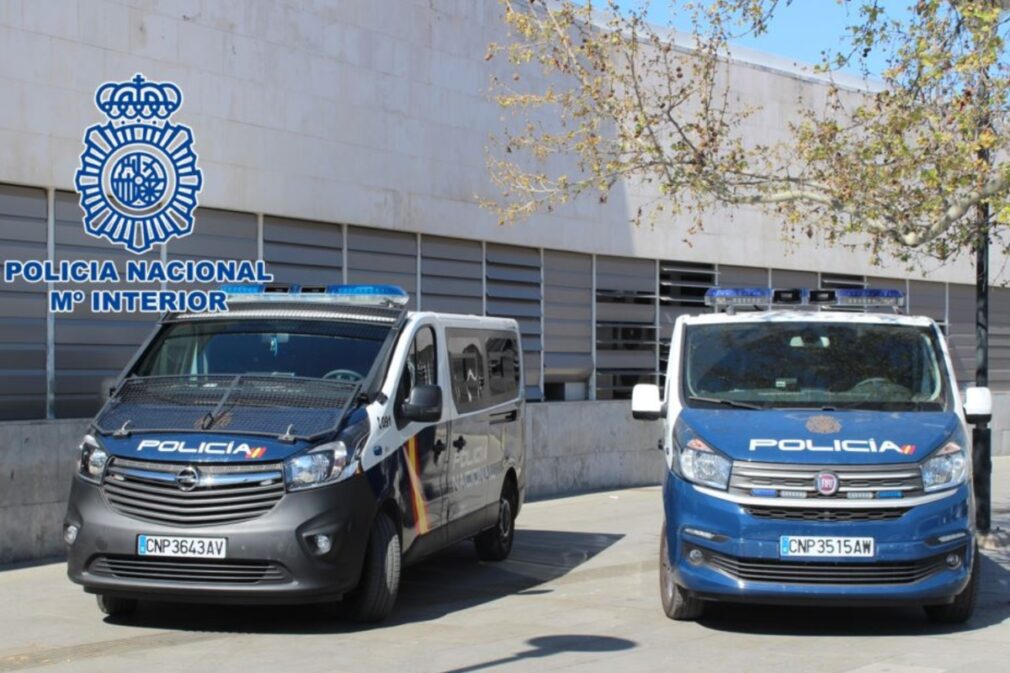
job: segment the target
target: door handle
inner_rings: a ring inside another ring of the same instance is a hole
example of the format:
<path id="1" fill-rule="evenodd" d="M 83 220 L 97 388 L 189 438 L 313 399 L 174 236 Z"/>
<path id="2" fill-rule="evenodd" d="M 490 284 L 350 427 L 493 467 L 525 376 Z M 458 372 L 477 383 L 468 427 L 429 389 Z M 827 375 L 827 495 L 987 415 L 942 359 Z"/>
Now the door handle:
<path id="1" fill-rule="evenodd" d="M 435 462 L 437 462 L 438 458 L 442 452 L 446 451 L 446 445 L 441 439 L 437 439 L 433 444 L 432 449 L 433 449 L 434 457 Z"/>
<path id="2" fill-rule="evenodd" d="M 516 421 L 518 414 L 516 410 L 511 410 L 513 411 L 492 415 L 490 422 L 491 425 L 506 423 Z"/>
<path id="3" fill-rule="evenodd" d="M 452 442 L 453 447 L 457 448 L 457 451 L 462 450 L 466 445 L 466 440 L 462 435 Z"/>

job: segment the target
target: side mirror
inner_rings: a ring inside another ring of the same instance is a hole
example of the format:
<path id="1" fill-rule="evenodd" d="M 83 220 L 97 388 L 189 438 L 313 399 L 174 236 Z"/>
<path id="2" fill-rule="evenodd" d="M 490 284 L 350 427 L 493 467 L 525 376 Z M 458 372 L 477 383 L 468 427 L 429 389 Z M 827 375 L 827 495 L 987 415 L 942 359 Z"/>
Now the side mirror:
<path id="1" fill-rule="evenodd" d="M 443 403 L 442 402 L 442 389 L 436 385 L 417 385 L 411 391 L 407 400 L 401 405 L 401 415 L 408 421 L 428 423 L 441 421 Z"/>
<path id="2" fill-rule="evenodd" d="M 991 421 L 992 415 L 992 398 L 990 389 L 986 387 L 969 387 L 965 389 L 964 402 L 964 412 L 966 421 L 973 424 L 985 424 Z"/>
<path id="3" fill-rule="evenodd" d="M 634 386 L 632 394 L 632 414 L 634 419 L 641 420 L 657 420 L 661 418 L 663 414 L 663 407 L 660 396 L 660 390 L 658 386 L 654 384 L 638 384 Z"/>

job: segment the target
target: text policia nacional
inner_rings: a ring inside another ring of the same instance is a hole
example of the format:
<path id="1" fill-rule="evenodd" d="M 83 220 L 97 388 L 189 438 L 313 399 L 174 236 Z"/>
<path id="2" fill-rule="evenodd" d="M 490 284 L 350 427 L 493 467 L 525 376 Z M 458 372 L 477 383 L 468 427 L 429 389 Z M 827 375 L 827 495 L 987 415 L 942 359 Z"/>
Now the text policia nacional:
<path id="1" fill-rule="evenodd" d="M 56 313 L 65 313 L 86 302 L 92 311 L 97 313 L 124 312 L 161 313 L 168 312 L 221 312 L 227 310 L 226 293 L 217 289 L 206 290 L 200 289 L 170 290 L 172 284 L 188 284 L 266 283 L 274 281 L 272 274 L 268 273 L 264 262 L 255 260 L 161 260 L 129 259 L 120 270 L 112 260 L 6 260 L 3 264 L 3 282 L 45 283 L 51 285 L 49 296 L 49 311 Z M 161 284 L 164 289 L 105 288 L 101 285 L 120 284 Z M 96 285 L 100 287 L 86 291 L 81 286 Z"/>

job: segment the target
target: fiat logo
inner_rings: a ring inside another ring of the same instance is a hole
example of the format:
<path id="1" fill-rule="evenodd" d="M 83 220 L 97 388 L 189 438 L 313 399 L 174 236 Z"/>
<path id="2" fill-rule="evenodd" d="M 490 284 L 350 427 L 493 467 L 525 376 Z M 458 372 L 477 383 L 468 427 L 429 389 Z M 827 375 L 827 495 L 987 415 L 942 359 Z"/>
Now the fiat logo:
<path id="1" fill-rule="evenodd" d="M 827 496 L 835 495 L 839 489 L 839 480 L 837 475 L 831 472 L 820 472 L 815 477 L 815 488 L 820 495 Z"/>
<path id="2" fill-rule="evenodd" d="M 178 472 L 176 476 L 176 483 L 180 490 L 187 491 L 191 491 L 199 484 L 199 473 L 193 466 L 187 466 Z"/>

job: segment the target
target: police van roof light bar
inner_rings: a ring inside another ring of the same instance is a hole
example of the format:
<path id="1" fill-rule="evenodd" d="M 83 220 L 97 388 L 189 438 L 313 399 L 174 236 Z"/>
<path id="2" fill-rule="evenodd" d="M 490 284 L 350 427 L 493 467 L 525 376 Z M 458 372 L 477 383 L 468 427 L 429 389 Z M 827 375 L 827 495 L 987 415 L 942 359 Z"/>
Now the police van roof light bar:
<path id="1" fill-rule="evenodd" d="M 767 306 L 771 304 L 773 295 L 771 288 L 711 288 L 706 291 L 705 298 L 705 305 L 714 307 L 717 311 L 721 308 L 726 309 L 736 306 Z"/>
<path id="2" fill-rule="evenodd" d="M 714 308 L 716 312 L 723 310 L 732 313 L 736 307 L 744 306 L 768 309 L 780 305 L 811 305 L 821 307 L 889 307 L 898 312 L 904 305 L 904 295 L 900 290 L 871 288 L 805 289 L 736 288 L 710 288 L 705 295 L 705 305 Z"/>
<path id="3" fill-rule="evenodd" d="M 897 309 L 902 308 L 905 303 L 904 293 L 896 289 L 865 288 L 851 289 L 844 289 L 840 288 L 835 290 L 836 300 L 835 304 L 839 306 L 882 307 L 887 306 Z"/>
<path id="4" fill-rule="evenodd" d="M 409 301 L 409 295 L 401 288 L 391 285 L 346 285 L 304 286 L 297 284 L 230 284 L 221 286 L 221 290 L 229 295 L 229 302 L 258 301 L 283 301 L 316 302 L 339 304 L 378 305 L 396 307 L 404 307 Z"/>

